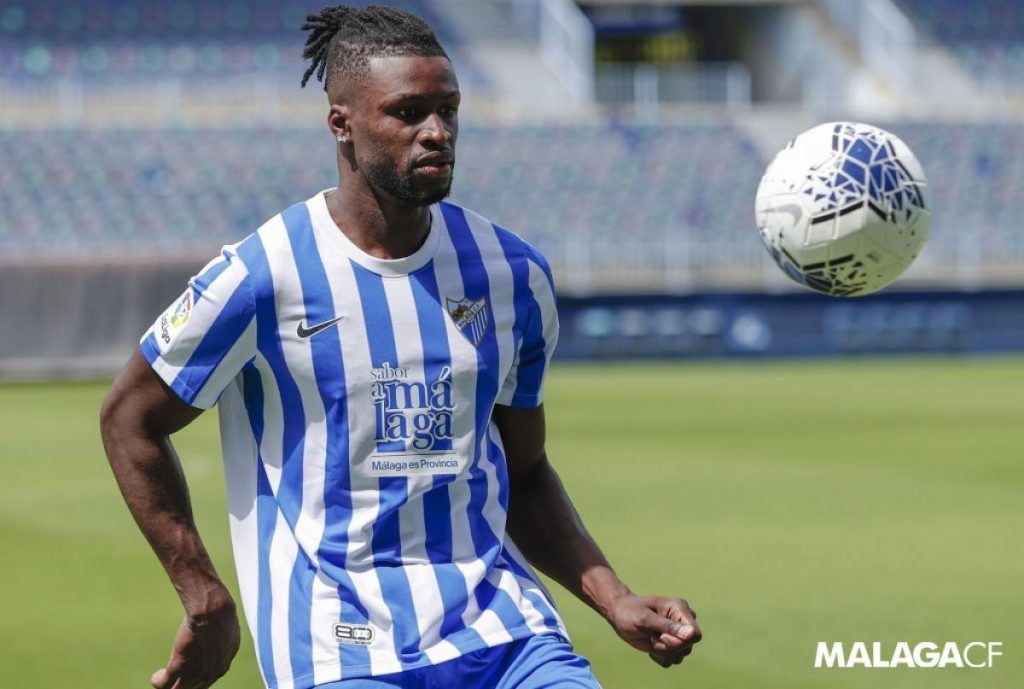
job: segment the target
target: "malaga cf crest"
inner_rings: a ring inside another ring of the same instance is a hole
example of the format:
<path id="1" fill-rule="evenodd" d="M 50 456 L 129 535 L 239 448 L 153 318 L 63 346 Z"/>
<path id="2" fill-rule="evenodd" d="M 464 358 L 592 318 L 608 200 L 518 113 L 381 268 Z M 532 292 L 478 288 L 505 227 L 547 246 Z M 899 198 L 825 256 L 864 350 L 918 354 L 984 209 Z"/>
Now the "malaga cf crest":
<path id="1" fill-rule="evenodd" d="M 474 346 L 478 346 L 483 338 L 488 326 L 488 312 L 486 306 L 486 299 L 482 297 L 474 301 L 464 298 L 457 301 L 446 297 L 447 310 L 455 326 Z"/>

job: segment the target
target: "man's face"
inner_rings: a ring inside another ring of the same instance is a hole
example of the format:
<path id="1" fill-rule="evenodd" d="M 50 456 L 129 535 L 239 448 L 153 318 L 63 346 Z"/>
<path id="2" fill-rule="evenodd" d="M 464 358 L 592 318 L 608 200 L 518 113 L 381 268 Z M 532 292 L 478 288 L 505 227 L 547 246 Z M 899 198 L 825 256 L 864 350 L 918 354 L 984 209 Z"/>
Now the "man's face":
<path id="1" fill-rule="evenodd" d="M 458 131 L 457 111 L 461 98 L 456 77 L 448 59 L 443 57 L 385 57 L 370 59 L 368 73 L 353 92 L 351 127 L 356 164 L 373 189 L 408 205 L 430 205 L 448 196 L 453 179 L 455 143 Z"/>

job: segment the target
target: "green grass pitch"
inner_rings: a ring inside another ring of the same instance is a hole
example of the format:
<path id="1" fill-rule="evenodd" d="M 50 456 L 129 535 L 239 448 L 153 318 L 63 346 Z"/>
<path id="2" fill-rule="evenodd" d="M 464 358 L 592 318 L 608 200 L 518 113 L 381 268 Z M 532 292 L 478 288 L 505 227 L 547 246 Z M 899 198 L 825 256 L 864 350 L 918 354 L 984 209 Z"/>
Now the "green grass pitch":
<path id="1" fill-rule="evenodd" d="M 965 689 L 1024 688 L 1024 359 L 947 359 L 943 358 L 724 364 L 558 365 L 548 386 L 549 453 L 589 527 L 623 577 L 636 591 L 683 595 L 696 608 L 707 638 L 681 667 L 665 671 L 622 643 L 595 614 L 557 589 L 558 600 L 578 649 L 590 657 L 605 688 L 699 687 L 703 689 Z M 104 384 L 0 386 L 2 481 L 0 485 L 0 658 L 0 687 L 145 688 L 150 673 L 164 662 L 181 613 L 176 598 L 117 493 L 98 439 L 97 417 Z M 818 641 L 1002 641 L 1004 654 L 991 669 L 813 669 L 814 645 Z M 189 476 L 197 519 L 218 567 L 234 587 L 215 413 L 206 415 L 175 439 Z M 218 687 L 254 689 L 260 684 L 248 635 L 232 670 Z"/>

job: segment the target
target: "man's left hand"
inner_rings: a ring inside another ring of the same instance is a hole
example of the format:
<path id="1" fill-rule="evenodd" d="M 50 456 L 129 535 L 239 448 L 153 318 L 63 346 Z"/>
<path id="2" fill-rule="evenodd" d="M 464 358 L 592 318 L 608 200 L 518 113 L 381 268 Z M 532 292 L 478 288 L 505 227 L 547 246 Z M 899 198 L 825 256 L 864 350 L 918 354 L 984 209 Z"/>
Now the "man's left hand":
<path id="1" fill-rule="evenodd" d="M 632 594 L 626 594 L 619 597 L 607 612 L 608 620 L 621 638 L 638 650 L 645 651 L 656 663 L 666 668 L 679 663 L 692 652 L 693 645 L 701 640 L 702 635 L 696 620 L 696 614 L 684 599 L 656 596 L 639 596 Z"/>

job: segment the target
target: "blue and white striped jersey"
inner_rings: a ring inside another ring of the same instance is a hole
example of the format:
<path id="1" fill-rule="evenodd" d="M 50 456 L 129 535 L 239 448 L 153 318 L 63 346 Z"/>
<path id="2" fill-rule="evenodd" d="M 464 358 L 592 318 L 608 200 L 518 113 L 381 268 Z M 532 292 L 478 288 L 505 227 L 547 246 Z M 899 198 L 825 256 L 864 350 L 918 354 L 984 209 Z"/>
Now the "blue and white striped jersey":
<path id="1" fill-rule="evenodd" d="M 423 246 L 409 257 L 385 261 L 362 252 L 335 226 L 322 192 L 275 217 L 206 266 L 142 339 L 141 351 L 157 373 L 185 402 L 203 409 L 219 404 L 233 546 L 244 608 L 267 686 L 301 689 L 346 678 L 392 673 L 451 659 L 471 651 L 544 632 L 567 636 L 552 600 L 505 532 L 508 484 L 501 439 L 491 419 L 493 405 L 537 406 L 558 330 L 551 274 L 545 260 L 519 237 L 452 203 L 431 206 L 431 229 Z"/>

